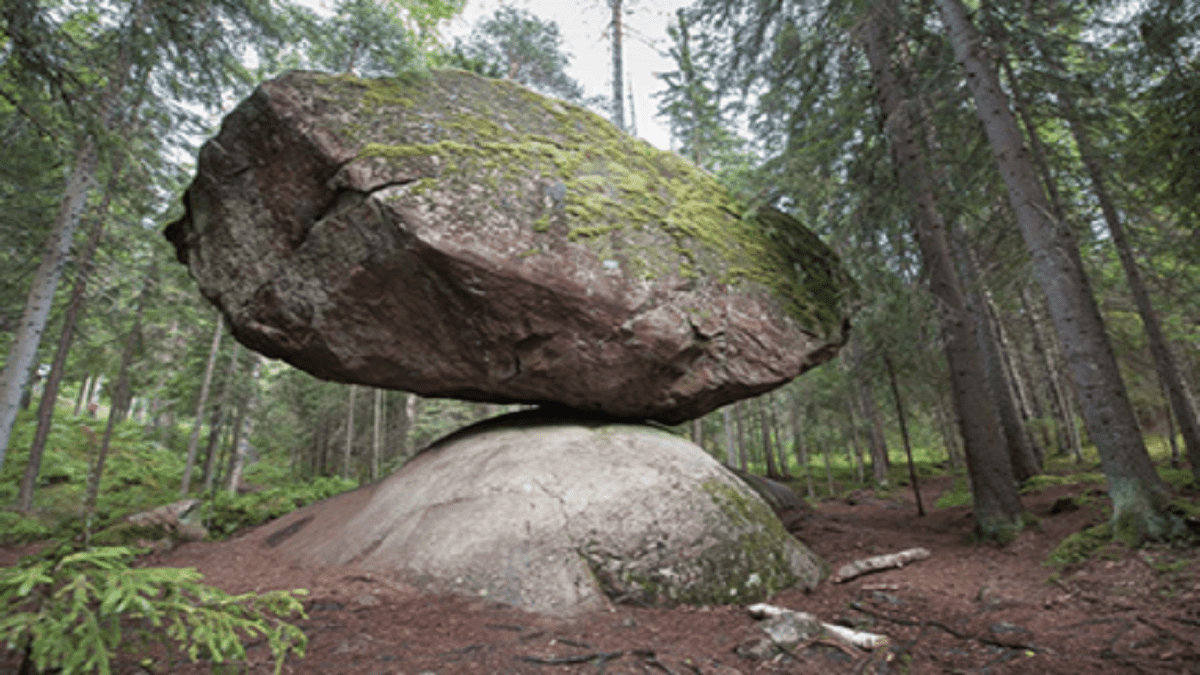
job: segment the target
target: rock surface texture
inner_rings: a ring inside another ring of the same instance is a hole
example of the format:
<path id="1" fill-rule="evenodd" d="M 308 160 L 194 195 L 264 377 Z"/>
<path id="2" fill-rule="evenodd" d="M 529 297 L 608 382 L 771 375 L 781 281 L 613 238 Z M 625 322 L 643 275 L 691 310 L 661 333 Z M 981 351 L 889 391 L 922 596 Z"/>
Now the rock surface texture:
<path id="1" fill-rule="evenodd" d="M 701 449 L 682 438 L 651 426 L 545 418 L 533 413 L 515 413 L 457 432 L 433 445 L 384 481 L 299 510 L 258 530 L 256 535 L 301 566 L 351 565 L 435 590 L 488 598 L 545 613 L 568 615 L 603 607 L 611 601 L 653 605 L 742 603 L 761 600 L 789 587 L 814 587 L 823 574 L 823 563 L 784 528 L 758 496 Z"/>
<path id="2" fill-rule="evenodd" d="M 848 281 L 834 253 L 787 214 L 765 208 L 745 215 L 713 178 L 681 159 L 628 136 L 584 109 L 542 97 L 517 85 L 457 71 L 436 71 L 402 80 L 371 80 L 296 71 L 262 85 L 227 117 L 220 132 L 200 152 L 197 176 L 185 195 L 186 215 L 165 232 L 207 297 L 223 311 L 241 343 L 327 379 L 469 400 L 552 404 L 624 418 L 680 423 L 727 403 L 770 390 L 831 357 L 846 338 Z"/>

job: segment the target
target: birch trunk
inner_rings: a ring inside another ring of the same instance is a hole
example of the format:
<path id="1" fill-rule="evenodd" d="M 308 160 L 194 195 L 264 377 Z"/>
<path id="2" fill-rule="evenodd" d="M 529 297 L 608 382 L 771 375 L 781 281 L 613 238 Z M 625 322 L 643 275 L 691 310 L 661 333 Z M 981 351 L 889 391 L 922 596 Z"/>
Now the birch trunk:
<path id="1" fill-rule="evenodd" d="M 978 113 L 1009 194 L 1015 216 L 1033 260 L 1033 271 L 1046 297 L 1053 322 L 1063 344 L 1069 372 L 1079 395 L 1085 426 L 1100 455 L 1113 506 L 1113 521 L 1116 537 L 1128 542 L 1169 537 L 1174 524 L 1166 509 L 1171 494 L 1156 473 L 1147 452 L 1082 261 L 1074 234 L 1066 222 L 1055 218 L 999 81 L 997 73 L 961 0 L 936 0 L 956 58 L 962 67 Z"/>
<path id="2" fill-rule="evenodd" d="M 18 322 L 0 379 L 0 469 L 3 469 L 11 434 L 49 316 L 55 293 L 91 188 L 95 180 L 98 158 L 94 141 L 88 136 L 77 150 L 54 226 L 48 238 L 45 251 L 34 277 L 22 315 Z"/>

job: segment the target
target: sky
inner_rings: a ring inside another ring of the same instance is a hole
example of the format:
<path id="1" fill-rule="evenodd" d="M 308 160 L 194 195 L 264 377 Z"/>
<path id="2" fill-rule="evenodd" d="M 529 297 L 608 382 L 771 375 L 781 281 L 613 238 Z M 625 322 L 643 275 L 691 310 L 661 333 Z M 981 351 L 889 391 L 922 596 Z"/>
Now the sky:
<path id="1" fill-rule="evenodd" d="M 572 58 L 568 73 L 582 85 L 588 95 L 611 96 L 612 66 L 608 28 L 611 21 L 611 12 L 607 0 L 505 0 L 468 0 L 466 10 L 448 24 L 444 35 L 466 37 L 479 19 L 489 17 L 503 4 L 510 4 L 557 23 L 563 39 L 563 48 Z M 674 71 L 675 65 L 666 53 L 670 45 L 667 27 L 677 8 L 691 4 L 691 0 L 625 0 L 625 33 L 623 48 L 627 94 L 630 81 L 633 88 L 633 109 L 637 135 L 662 149 L 670 149 L 671 139 L 665 122 L 655 117 L 659 102 L 652 95 L 663 88 L 655 73 Z M 631 117 L 628 96 L 625 105 L 626 118 Z"/>

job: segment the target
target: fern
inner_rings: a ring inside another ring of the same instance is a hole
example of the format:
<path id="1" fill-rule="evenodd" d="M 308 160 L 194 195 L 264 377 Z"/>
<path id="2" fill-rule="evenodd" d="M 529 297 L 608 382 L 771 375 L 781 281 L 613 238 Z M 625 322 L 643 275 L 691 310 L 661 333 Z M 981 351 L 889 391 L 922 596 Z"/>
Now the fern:
<path id="1" fill-rule="evenodd" d="M 215 663 L 245 660 L 245 641 L 264 638 L 274 656 L 277 675 L 289 651 L 303 657 L 307 639 L 299 628 L 283 620 L 295 614 L 306 619 L 298 596 L 306 592 L 301 590 L 233 595 L 200 583 L 201 575 L 193 569 L 129 567 L 135 553 L 126 547 L 98 547 L 87 551 L 66 553 L 25 562 L 22 566 L 0 570 L 0 637 L 10 649 L 23 649 L 37 671 L 59 668 L 64 675 L 95 672 L 110 675 L 113 656 L 123 652 L 141 652 L 154 641 L 184 653 L 193 662 L 205 657 Z"/>

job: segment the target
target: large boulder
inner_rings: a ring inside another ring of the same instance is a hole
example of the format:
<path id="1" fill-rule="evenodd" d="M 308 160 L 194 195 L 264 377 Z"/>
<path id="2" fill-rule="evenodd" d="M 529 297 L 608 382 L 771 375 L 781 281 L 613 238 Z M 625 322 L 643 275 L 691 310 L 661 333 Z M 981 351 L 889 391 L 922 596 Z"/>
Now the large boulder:
<path id="1" fill-rule="evenodd" d="M 533 412 L 509 415 L 462 430 L 433 445 L 383 481 L 296 511 L 254 534 L 299 566 L 352 565 L 437 591 L 448 591 L 492 599 L 540 612 L 567 615 L 622 602 L 652 605 L 737 603 L 761 600 L 787 587 L 813 587 L 826 571 L 822 562 L 788 532 L 760 498 L 695 444 L 652 426 L 558 418 Z"/>
<path id="2" fill-rule="evenodd" d="M 745 213 L 713 178 L 674 155 L 622 134 L 606 121 L 578 107 L 539 96 L 515 84 L 458 71 L 436 71 L 407 79 L 373 80 L 296 71 L 263 84 L 225 119 L 219 135 L 205 144 L 185 199 L 186 215 L 165 230 L 205 295 L 223 311 L 239 341 L 268 356 L 280 358 L 325 379 L 478 401 L 556 404 L 612 416 L 679 423 L 727 403 L 772 389 L 831 357 L 846 338 L 848 282 L 833 252 L 792 217 L 768 207 Z"/>

